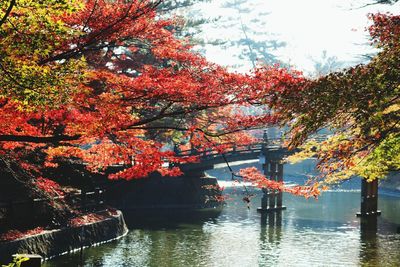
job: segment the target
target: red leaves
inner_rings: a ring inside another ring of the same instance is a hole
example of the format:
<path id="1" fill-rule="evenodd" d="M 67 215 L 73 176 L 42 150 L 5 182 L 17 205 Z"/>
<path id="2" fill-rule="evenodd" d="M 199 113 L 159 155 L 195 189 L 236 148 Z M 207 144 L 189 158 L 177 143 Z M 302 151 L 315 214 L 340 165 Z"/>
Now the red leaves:
<path id="1" fill-rule="evenodd" d="M 76 227 L 92 223 L 100 221 L 105 219 L 108 217 L 105 215 L 101 214 L 89 213 L 91 214 L 81 215 L 81 216 L 70 219 L 69 224 L 70 226 L 75 227 Z"/>
<path id="2" fill-rule="evenodd" d="M 312 197 L 316 198 L 320 195 L 320 191 L 317 184 L 310 186 L 297 186 L 287 187 L 281 182 L 271 180 L 267 178 L 258 170 L 254 167 L 244 169 L 240 170 L 240 174 L 244 180 L 250 182 L 255 186 L 259 188 L 264 188 L 286 192 L 296 195 L 303 196 L 307 198 Z"/>
<path id="3" fill-rule="evenodd" d="M 45 231 L 44 230 L 43 227 L 36 227 L 36 228 L 22 232 L 18 230 L 10 230 L 2 234 L 0 234 L 0 242 L 5 241 L 11 241 L 38 234 L 39 234 Z"/>
<path id="4" fill-rule="evenodd" d="M 83 7 L 75 12 L 58 16 L 72 32 L 81 32 L 62 37 L 60 42 L 40 64 L 49 65 L 49 72 L 54 67 L 84 56 L 86 64 L 82 81 L 68 95 L 68 99 L 55 108 L 43 107 L 35 112 L 16 111 L 14 99 L 2 100 L 0 111 L 1 134 L 24 135 L 39 137 L 63 136 L 76 138 L 33 146 L 25 143 L 4 143 L 3 149 L 13 150 L 35 148 L 35 154 L 43 153 L 45 167 L 55 167 L 57 161 L 68 158 L 79 159 L 93 172 L 104 171 L 108 166 L 119 165 L 127 168 L 109 178 L 116 179 L 132 179 L 144 177 L 156 170 L 163 175 L 177 176 L 181 171 L 172 164 L 197 161 L 197 157 L 178 157 L 164 148 L 178 140 L 203 153 L 211 149 L 222 153 L 232 148 L 232 143 L 239 145 L 249 143 L 251 138 L 238 132 L 246 129 L 263 127 L 277 123 L 276 115 L 265 109 L 256 114 L 241 112 L 243 106 L 261 105 L 268 104 L 277 92 L 284 92 L 287 88 L 303 80 L 300 74 L 277 67 L 260 68 L 248 75 L 229 72 L 224 68 L 206 61 L 204 57 L 192 52 L 186 42 L 175 38 L 173 31 L 175 20 L 158 18 L 153 1 L 123 1 L 90 0 L 82 2 Z M 37 183 L 44 191 L 58 190 L 58 186 L 40 178 Z"/>
<path id="5" fill-rule="evenodd" d="M 374 23 L 368 29 L 371 36 L 375 42 L 381 47 L 384 45 L 389 44 L 394 45 L 398 45 L 400 33 L 400 16 L 396 16 L 388 13 L 386 14 L 379 13 L 375 14 L 370 14 L 369 17 Z"/>
<path id="6" fill-rule="evenodd" d="M 174 167 L 170 168 L 159 168 L 157 171 L 163 176 L 169 176 L 174 177 L 182 175 L 183 173 L 180 169 L 179 167 Z"/>
<path id="7" fill-rule="evenodd" d="M 118 215 L 118 211 L 112 208 L 108 208 L 107 210 L 103 211 L 100 213 L 94 213 L 82 214 L 76 217 L 69 220 L 69 225 L 73 227 L 77 227 L 82 226 L 88 224 L 95 223 L 104 220 L 108 218 L 111 218 Z"/>
<path id="8" fill-rule="evenodd" d="M 52 180 L 47 179 L 42 177 L 38 177 L 36 181 L 36 186 L 40 189 L 46 192 L 52 196 L 64 196 L 65 193 L 64 192 L 61 188 L 59 184 Z"/>

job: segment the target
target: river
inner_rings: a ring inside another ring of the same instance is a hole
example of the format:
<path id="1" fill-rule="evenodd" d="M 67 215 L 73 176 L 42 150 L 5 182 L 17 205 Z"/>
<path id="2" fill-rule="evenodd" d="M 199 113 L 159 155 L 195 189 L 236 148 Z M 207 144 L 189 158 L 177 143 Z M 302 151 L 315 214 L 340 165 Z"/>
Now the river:
<path id="1" fill-rule="evenodd" d="M 195 213 L 177 214 L 171 213 L 151 218 L 131 217 L 126 218 L 130 226 L 130 232 L 124 238 L 105 244 L 84 250 L 83 256 L 84 266 L 191 266 L 236 266 L 240 267 L 251 266 L 400 266 L 400 198 L 395 196 L 386 196 L 382 194 L 379 199 L 379 207 L 382 213 L 377 222 L 377 234 L 361 227 L 359 218 L 355 216 L 360 206 L 359 182 L 355 181 L 322 194 L 318 200 L 308 199 L 285 194 L 283 200 L 288 210 L 263 218 L 256 210 L 260 203 L 262 192 L 249 186 L 250 193 L 255 194 L 248 207 L 242 200 L 245 190 L 240 184 L 235 186 L 229 181 L 226 167 L 209 171 L 211 175 L 219 176 L 226 187 L 224 192 L 228 197 L 226 204 L 221 210 L 201 211 Z M 305 178 L 304 174 L 311 170 L 312 162 L 286 167 L 285 179 L 286 183 L 295 183 Z M 64 266 L 78 266 L 80 261 L 80 253 L 75 253 L 56 258 L 45 263 L 43 267 Z M 235 169 L 258 164 L 254 162 L 235 166 Z M 303 176 L 298 173 L 303 171 Z"/>

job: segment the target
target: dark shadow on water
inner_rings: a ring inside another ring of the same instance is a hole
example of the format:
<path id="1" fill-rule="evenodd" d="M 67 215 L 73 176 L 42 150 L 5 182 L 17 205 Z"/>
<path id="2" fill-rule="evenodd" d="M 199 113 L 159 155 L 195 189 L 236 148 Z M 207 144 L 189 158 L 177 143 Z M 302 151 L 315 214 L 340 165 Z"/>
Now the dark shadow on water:
<path id="1" fill-rule="evenodd" d="M 282 211 L 278 211 L 276 212 L 266 213 L 262 213 L 261 216 L 261 222 L 260 239 L 261 243 L 265 243 L 265 242 L 278 244 L 280 241 L 282 237 Z"/>
<path id="2" fill-rule="evenodd" d="M 219 217 L 222 211 L 222 206 L 221 208 L 209 209 L 202 209 L 198 210 L 194 209 L 141 209 L 125 211 L 124 216 L 127 225 L 129 229 L 148 229 L 153 230 L 182 228 L 186 225 L 192 225 L 199 226 L 207 222 L 212 222 Z"/>
<path id="3" fill-rule="evenodd" d="M 377 216 L 368 216 L 370 217 L 366 217 L 360 218 L 360 233 L 361 241 L 363 242 L 376 241 L 377 234 L 378 230 L 378 220 Z"/>
<path id="4" fill-rule="evenodd" d="M 377 235 L 378 229 L 378 220 L 377 216 L 372 216 L 368 217 L 364 217 L 360 218 L 360 237 L 361 243 L 359 259 L 360 257 L 360 263 L 365 264 L 372 264 L 377 267 L 378 261 L 377 263 L 378 253 Z"/>

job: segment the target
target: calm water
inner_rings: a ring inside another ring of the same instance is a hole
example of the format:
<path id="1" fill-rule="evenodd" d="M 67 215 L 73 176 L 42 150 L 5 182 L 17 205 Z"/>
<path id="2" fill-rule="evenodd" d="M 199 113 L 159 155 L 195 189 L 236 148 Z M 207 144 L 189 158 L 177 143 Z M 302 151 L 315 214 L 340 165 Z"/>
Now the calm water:
<path id="1" fill-rule="evenodd" d="M 234 194 L 228 204 L 216 218 L 198 218 L 197 221 L 184 220 L 180 223 L 170 218 L 168 223 L 159 221 L 148 227 L 132 229 L 126 237 L 108 244 L 84 250 L 84 266 L 254 266 L 400 266 L 400 219 L 399 215 L 400 203 L 398 198 L 381 197 L 380 204 L 383 213 L 378 222 L 378 235 L 362 234 L 360 230 L 360 222 L 354 215 L 359 208 L 359 192 L 328 192 L 316 202 L 285 195 L 285 204 L 289 208 L 280 215 L 266 218 L 262 224 L 261 217 L 256 211 L 256 207 L 259 202 L 259 196 L 254 198 L 248 210 L 241 200 L 241 193 Z M 44 266 L 78 266 L 80 254 L 71 254 L 47 262 Z"/>
<path id="2" fill-rule="evenodd" d="M 250 188 L 255 195 L 248 208 L 242 201 L 243 187 L 230 187 L 227 181 L 226 192 L 231 198 L 220 212 L 203 212 L 179 216 L 174 214 L 161 218 L 152 218 L 142 223 L 140 215 L 127 220 L 136 222 L 127 236 L 119 240 L 96 247 L 84 250 L 84 266 L 232 266 L 244 267 L 249 266 L 400 266 L 400 198 L 381 196 L 379 205 L 383 215 L 377 221 L 378 234 L 364 230 L 355 214 L 359 209 L 360 201 L 360 192 L 354 190 L 342 189 L 324 193 L 318 201 L 285 195 L 284 200 L 287 210 L 272 216 L 261 218 L 256 209 L 260 202 L 261 192 Z M 46 263 L 44 267 L 63 266 L 79 266 L 79 253 L 59 257 Z M 213 174 L 220 174 L 222 178 L 224 170 L 215 170 Z M 290 168 L 288 168 L 287 181 L 292 182 L 290 176 Z M 293 172 L 299 171 L 293 168 Z"/>

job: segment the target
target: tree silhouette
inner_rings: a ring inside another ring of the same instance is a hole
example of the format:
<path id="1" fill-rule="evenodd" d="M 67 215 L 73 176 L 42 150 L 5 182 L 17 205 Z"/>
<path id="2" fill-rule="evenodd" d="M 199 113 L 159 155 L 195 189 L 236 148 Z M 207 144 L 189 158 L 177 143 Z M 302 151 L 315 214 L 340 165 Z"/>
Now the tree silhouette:
<path id="1" fill-rule="evenodd" d="M 222 27 L 227 29 L 236 28 L 240 34 L 240 38 L 229 41 L 225 46 L 227 48 L 236 46 L 240 48 L 240 53 L 235 56 L 242 60 L 249 60 L 253 68 L 259 63 L 270 65 L 277 63 L 281 63 L 277 58 L 274 53 L 277 49 L 286 45 L 286 43 L 273 38 L 265 29 L 266 23 L 259 19 L 269 14 L 267 12 L 261 11 L 256 14 L 254 19 L 245 21 L 245 17 L 249 15 L 253 11 L 249 5 L 250 1 L 244 0 L 232 0 L 224 3 L 222 7 L 232 9 L 231 13 L 237 15 L 229 16 L 225 19 Z"/>

